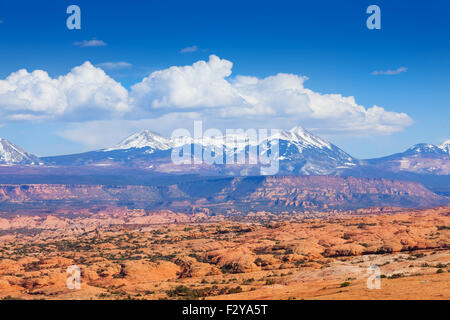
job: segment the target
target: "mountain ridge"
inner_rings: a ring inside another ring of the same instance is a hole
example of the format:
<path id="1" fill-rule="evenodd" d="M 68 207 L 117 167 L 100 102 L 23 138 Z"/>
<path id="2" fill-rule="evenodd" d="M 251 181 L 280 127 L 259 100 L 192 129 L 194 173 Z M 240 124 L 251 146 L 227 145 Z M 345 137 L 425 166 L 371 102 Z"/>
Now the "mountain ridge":
<path id="1" fill-rule="evenodd" d="M 252 147 L 258 148 L 264 156 L 270 146 L 277 144 L 279 151 L 276 159 L 279 163 L 278 175 L 352 175 L 354 171 L 365 172 L 370 176 L 373 171 L 384 172 L 389 179 L 391 173 L 406 172 L 421 174 L 450 175 L 450 138 L 438 145 L 420 143 L 410 147 L 404 151 L 383 157 L 361 160 L 352 156 L 333 144 L 315 135 L 301 127 L 297 126 L 287 130 L 280 130 L 269 134 L 265 137 L 257 137 L 252 140 L 245 136 L 245 131 L 229 133 L 219 136 L 197 138 L 188 136 L 176 139 L 167 138 L 150 130 L 146 130 L 130 135 L 112 147 L 82 153 L 38 158 L 4 139 L 0 139 L 0 164 L 17 165 L 78 166 L 117 167 L 131 167 L 166 174 L 188 174 L 236 176 L 244 176 L 259 175 L 261 166 L 247 163 L 241 164 L 234 163 L 226 165 L 189 164 L 185 165 L 177 165 L 172 162 L 171 156 L 174 149 L 186 146 L 192 151 L 199 146 L 203 154 L 213 147 L 221 149 L 224 153 L 243 154 L 247 159 Z"/>
<path id="2" fill-rule="evenodd" d="M 252 147 L 259 149 L 259 155 L 267 155 L 269 146 L 277 146 L 279 151 L 276 160 L 280 162 L 280 174 L 328 174 L 335 173 L 339 170 L 358 165 L 358 160 L 331 143 L 298 126 L 288 130 L 272 131 L 266 137 L 248 136 L 243 132 L 228 133 L 220 136 L 193 138 L 188 136 L 169 139 L 149 130 L 145 130 L 131 135 L 112 147 L 80 154 L 42 158 L 45 162 L 55 165 L 73 165 L 94 164 L 106 166 L 116 164 L 146 168 L 162 172 L 178 172 L 183 169 L 187 172 L 203 172 L 209 174 L 244 175 L 257 175 L 261 164 L 239 163 L 232 163 L 227 166 L 216 165 L 208 166 L 204 165 L 180 166 L 176 167 L 172 162 L 171 153 L 174 149 L 186 146 L 194 151 L 197 145 L 202 149 L 203 154 L 213 148 L 223 151 L 224 163 L 228 154 L 234 155 L 242 154 L 247 160 Z"/>

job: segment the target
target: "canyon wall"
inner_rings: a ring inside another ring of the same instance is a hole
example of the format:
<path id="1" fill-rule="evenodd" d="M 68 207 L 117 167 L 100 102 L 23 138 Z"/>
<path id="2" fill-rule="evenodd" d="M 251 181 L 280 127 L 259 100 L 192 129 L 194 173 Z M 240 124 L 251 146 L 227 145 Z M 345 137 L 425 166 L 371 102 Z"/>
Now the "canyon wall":
<path id="1" fill-rule="evenodd" d="M 36 184 L 18 185 L 0 185 L 0 211 L 4 211 L 10 205 L 32 204 L 36 209 L 47 204 L 69 203 L 73 205 L 86 206 L 93 202 L 148 209 L 169 209 L 190 210 L 194 207 L 212 207 L 219 212 L 231 209 L 242 211 L 265 208 L 277 210 L 292 209 L 352 209 L 376 206 L 425 207 L 450 203 L 449 198 L 433 193 L 418 183 L 375 179 L 328 176 L 273 176 L 269 177 L 244 177 L 212 179 L 175 183 L 168 186 L 139 186 Z"/>

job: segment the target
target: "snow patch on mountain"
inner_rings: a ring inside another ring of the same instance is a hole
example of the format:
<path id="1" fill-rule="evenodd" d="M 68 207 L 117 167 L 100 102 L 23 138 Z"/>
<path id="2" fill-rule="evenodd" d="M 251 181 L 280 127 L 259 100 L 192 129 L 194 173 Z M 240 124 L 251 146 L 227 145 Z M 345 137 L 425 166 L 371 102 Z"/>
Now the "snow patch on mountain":
<path id="1" fill-rule="evenodd" d="M 450 154 L 450 139 L 447 140 L 442 143 L 443 144 L 438 145 L 438 149 L 439 148 L 445 152 Z"/>

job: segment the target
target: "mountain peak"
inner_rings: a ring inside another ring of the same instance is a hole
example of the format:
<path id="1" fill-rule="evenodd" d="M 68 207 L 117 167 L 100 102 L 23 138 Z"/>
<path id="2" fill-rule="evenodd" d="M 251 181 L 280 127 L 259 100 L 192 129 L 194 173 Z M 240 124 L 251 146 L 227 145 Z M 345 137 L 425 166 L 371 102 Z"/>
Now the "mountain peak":
<path id="1" fill-rule="evenodd" d="M 110 151 L 127 149 L 134 148 L 144 148 L 148 147 L 154 149 L 163 150 L 167 150 L 171 148 L 171 144 L 170 140 L 150 130 L 144 130 L 144 131 L 137 133 L 131 135 L 123 140 L 115 146 L 111 148 L 106 149 L 103 151 Z"/>
<path id="2" fill-rule="evenodd" d="M 299 126 L 295 126 L 290 129 L 287 131 L 294 133 L 301 134 L 305 134 L 303 133 L 307 132 L 303 127 Z"/>
<path id="3" fill-rule="evenodd" d="M 321 149 L 325 148 L 328 149 L 332 149 L 331 144 L 327 141 L 315 135 L 310 132 L 299 126 L 296 126 L 286 131 L 281 131 L 279 139 L 286 140 L 293 142 L 300 147 L 316 147 Z"/>
<path id="4" fill-rule="evenodd" d="M 0 164 L 5 164 L 9 165 L 14 164 L 38 164 L 40 163 L 39 159 L 35 156 L 29 153 L 5 139 L 0 138 Z"/>

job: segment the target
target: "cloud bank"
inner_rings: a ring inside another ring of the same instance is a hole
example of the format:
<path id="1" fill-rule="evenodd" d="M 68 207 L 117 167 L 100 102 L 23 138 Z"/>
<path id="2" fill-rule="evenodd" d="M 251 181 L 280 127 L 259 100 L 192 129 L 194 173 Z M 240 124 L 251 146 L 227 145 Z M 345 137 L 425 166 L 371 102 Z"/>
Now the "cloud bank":
<path id="1" fill-rule="evenodd" d="M 208 61 L 199 61 L 187 66 L 176 66 L 153 72 L 127 90 L 121 84 L 110 77 L 99 67 L 103 64 L 95 66 L 88 62 L 74 68 L 68 73 L 57 78 L 51 78 L 45 71 L 37 70 L 30 73 L 23 69 L 11 74 L 5 79 L 0 81 L 0 114 L 3 122 L 13 121 L 48 120 L 66 121 L 71 123 L 70 133 L 75 134 L 80 127 L 80 133 L 89 134 L 83 128 L 94 127 L 87 122 L 96 121 L 107 128 L 116 127 L 119 120 L 126 128 L 139 127 L 143 124 L 157 126 L 163 123 L 164 127 L 173 130 L 185 121 L 191 119 L 203 120 L 214 126 L 221 127 L 233 125 L 244 128 L 252 126 L 271 128 L 283 128 L 295 125 L 302 125 L 318 132 L 384 135 L 399 131 L 412 123 L 412 119 L 406 114 L 387 110 L 379 106 L 366 107 L 358 104 L 354 97 L 337 94 L 322 94 L 309 89 L 304 86 L 308 78 L 300 75 L 281 73 L 263 78 L 239 75 L 232 77 L 233 62 L 211 55 Z M 117 65 L 105 63 L 104 68 L 113 68 Z M 66 133 L 60 133 L 66 137 L 70 136 Z"/>

